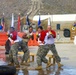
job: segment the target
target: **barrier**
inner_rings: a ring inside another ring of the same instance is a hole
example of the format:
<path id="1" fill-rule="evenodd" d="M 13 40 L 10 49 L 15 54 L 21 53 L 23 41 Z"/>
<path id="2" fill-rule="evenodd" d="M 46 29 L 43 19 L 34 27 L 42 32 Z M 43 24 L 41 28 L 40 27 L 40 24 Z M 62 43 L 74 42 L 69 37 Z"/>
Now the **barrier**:
<path id="1" fill-rule="evenodd" d="M 31 38 L 28 43 L 29 46 L 33 46 L 34 42 Z"/>
<path id="2" fill-rule="evenodd" d="M 34 34 L 34 41 L 33 39 L 34 43 L 33 41 L 33 46 L 38 46 L 39 45 L 36 39 L 36 34 Z"/>
<path id="3" fill-rule="evenodd" d="M 34 61 L 36 54 L 30 52 L 30 57 L 28 62 L 34 62 Z M 23 55 L 25 53 L 23 52 L 18 52 L 19 55 Z M 30 59 L 31 58 L 33 59 Z"/>
<path id="4" fill-rule="evenodd" d="M 0 36 L 0 46 L 4 46 L 8 38 L 7 33 L 5 32 L 2 33 L 1 31 Z M 38 46 L 38 42 L 36 40 L 36 34 L 34 32 L 33 36 L 34 34 L 34 40 L 30 39 L 28 43 L 28 46 Z M 24 34 L 25 33 L 19 32 L 18 31 L 18 36 L 22 37 Z"/>
<path id="5" fill-rule="evenodd" d="M 51 54 L 47 54 L 47 56 L 49 58 L 48 60 L 49 60 L 50 63 L 52 64 L 55 64 L 55 58 L 54 55 L 51 55 Z M 51 61 L 51 60 L 53 60 Z M 52 61 L 53 61 L 53 62 Z"/>
<path id="6" fill-rule="evenodd" d="M 34 62 L 34 61 L 36 54 L 32 53 L 30 53 L 30 57 L 32 57 L 32 61 L 31 59 L 30 62 Z"/>
<path id="7" fill-rule="evenodd" d="M 8 38 L 7 33 L 5 32 L 0 32 L 0 46 L 4 46 L 6 42 L 6 41 Z"/>

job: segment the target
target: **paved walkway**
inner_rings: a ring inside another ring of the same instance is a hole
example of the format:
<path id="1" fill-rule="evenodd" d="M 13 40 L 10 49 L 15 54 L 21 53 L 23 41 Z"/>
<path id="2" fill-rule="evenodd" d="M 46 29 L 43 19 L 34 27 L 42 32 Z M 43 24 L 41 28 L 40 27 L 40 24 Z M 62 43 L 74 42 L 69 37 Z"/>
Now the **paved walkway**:
<path id="1" fill-rule="evenodd" d="M 62 64 L 65 66 L 61 67 L 64 69 L 62 70 L 63 69 L 59 69 L 58 70 L 57 65 L 49 67 L 51 68 L 40 70 L 41 71 L 33 70 L 27 70 L 27 68 L 24 72 L 24 70 L 19 70 L 17 71 L 17 75 L 76 75 L 76 45 L 75 45 L 72 43 L 68 44 L 64 43 L 66 44 L 62 44 L 58 43 L 60 44 L 56 44 L 56 47 L 59 55 L 60 55 L 62 62 Z M 36 45 L 35 47 L 31 46 L 30 48 L 29 46 L 30 52 L 37 53 L 37 51 L 38 47 Z M 36 61 L 31 63 L 30 62 L 30 67 L 36 67 L 37 66 Z M 0 46 L 0 49 L 3 49 L 5 48 Z M 1 56 L 0 62 L 2 62 L 2 58 Z M 2 53 L 5 51 L 2 52 L 2 50 L 0 50 L 0 53 Z M 46 66 L 43 62 L 43 67 Z M 3 56 L 4 57 L 5 57 L 4 54 L 2 54 Z M 51 53 L 51 51 L 48 52 Z"/>
<path id="2" fill-rule="evenodd" d="M 72 44 L 73 43 L 68 44 L 64 43 L 66 44 L 56 44 L 56 48 L 58 52 L 58 53 L 60 56 L 62 60 L 62 63 L 67 66 L 67 65 L 72 67 L 76 67 L 76 59 L 75 61 L 76 55 L 76 45 Z M 30 48 L 29 46 L 30 52 L 36 53 L 38 48 L 39 47 L 35 47 L 31 46 Z M 52 54 L 50 50 L 49 53 L 51 53 Z"/>

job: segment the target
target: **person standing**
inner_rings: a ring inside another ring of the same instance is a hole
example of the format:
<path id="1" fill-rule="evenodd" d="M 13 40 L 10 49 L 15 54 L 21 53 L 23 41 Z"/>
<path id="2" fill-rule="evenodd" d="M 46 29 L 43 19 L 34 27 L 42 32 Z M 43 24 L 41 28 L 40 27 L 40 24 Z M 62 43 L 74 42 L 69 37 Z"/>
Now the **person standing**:
<path id="1" fill-rule="evenodd" d="M 50 65 L 51 67 L 51 63 L 49 63 L 47 59 L 45 57 L 49 51 L 49 47 L 48 46 L 44 44 L 44 40 L 46 35 L 46 32 L 44 31 L 42 26 L 39 26 L 38 29 L 37 37 L 39 44 L 38 50 L 37 53 L 37 62 L 38 66 L 34 69 L 38 70 L 42 69 L 42 62 L 46 63 L 48 68 Z"/>
<path id="2" fill-rule="evenodd" d="M 45 40 L 45 45 L 46 43 L 53 54 L 57 63 L 59 68 L 62 66 L 64 66 L 59 62 L 61 62 L 61 58 L 59 56 L 54 43 L 55 43 L 54 40 L 56 37 L 56 32 L 50 28 L 52 27 L 50 26 L 48 26 L 46 32 L 46 36 L 44 42 Z"/>

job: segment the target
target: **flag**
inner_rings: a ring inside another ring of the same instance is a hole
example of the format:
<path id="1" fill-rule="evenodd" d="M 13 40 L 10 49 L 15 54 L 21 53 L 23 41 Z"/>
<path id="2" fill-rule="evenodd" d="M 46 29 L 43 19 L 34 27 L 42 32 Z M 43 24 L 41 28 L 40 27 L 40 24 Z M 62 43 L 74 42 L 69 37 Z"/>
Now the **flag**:
<path id="1" fill-rule="evenodd" d="M 20 31 L 20 15 L 19 13 L 18 20 L 18 31 Z"/>
<path id="2" fill-rule="evenodd" d="M 0 25 L 1 23 L 1 17 L 0 19 Z"/>
<path id="3" fill-rule="evenodd" d="M 12 13 L 12 16 L 11 27 L 14 27 L 14 13 Z"/>
<path id="4" fill-rule="evenodd" d="M 3 32 L 5 29 L 5 24 L 4 15 L 3 13 L 3 17 L 1 19 L 1 24 L 3 28 Z"/>
<path id="5" fill-rule="evenodd" d="M 41 22 L 40 17 L 39 15 L 38 26 L 42 25 L 41 24 Z"/>
<path id="6" fill-rule="evenodd" d="M 28 15 L 27 14 L 26 21 L 26 25 L 30 25 L 30 23 Z"/>
<path id="7" fill-rule="evenodd" d="M 51 25 L 50 21 L 51 22 L 50 16 L 48 19 L 48 25 L 49 27 Z"/>
<path id="8" fill-rule="evenodd" d="M 23 22 L 25 26 L 26 23 L 26 17 L 24 17 Z"/>

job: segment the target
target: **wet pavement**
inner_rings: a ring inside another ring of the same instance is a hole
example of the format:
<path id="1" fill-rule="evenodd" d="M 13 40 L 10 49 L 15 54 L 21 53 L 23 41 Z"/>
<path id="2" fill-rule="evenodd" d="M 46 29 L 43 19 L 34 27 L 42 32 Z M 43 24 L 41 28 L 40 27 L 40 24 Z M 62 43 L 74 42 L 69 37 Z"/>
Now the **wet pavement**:
<path id="1" fill-rule="evenodd" d="M 62 69 L 58 69 L 55 67 L 50 67 L 49 69 L 37 70 L 33 70 L 35 71 L 31 70 L 27 71 L 29 70 L 21 70 L 17 71 L 17 75 L 76 75 L 76 68 L 68 67 L 63 67 L 63 71 Z"/>
<path id="2" fill-rule="evenodd" d="M 42 70 L 27 70 L 28 66 L 27 68 L 26 66 L 24 70 L 22 70 L 22 68 L 18 70 L 17 69 L 16 75 L 76 75 L 76 45 L 75 45 L 72 43 L 69 44 L 56 44 L 56 48 L 58 52 L 59 56 L 60 55 L 62 62 L 61 62 L 64 66 L 62 68 L 58 69 L 57 64 L 54 65 L 49 68 L 45 69 L 44 67 L 47 65 L 43 63 L 43 66 L 42 64 L 43 68 Z M 9 59 L 8 58 L 8 54 L 7 56 L 3 53 L 5 53 L 4 47 L 0 47 L 0 65 L 3 65 L 1 64 L 6 65 L 7 65 Z M 36 53 L 38 48 L 36 45 L 35 47 L 31 46 L 32 47 L 29 47 L 30 52 L 35 53 Z M 37 66 L 36 59 L 34 62 L 30 62 L 30 66 L 29 67 L 31 67 L 35 68 Z M 50 54 L 52 54 L 50 50 L 49 53 Z M 23 67 L 22 65 L 21 67 Z"/>

